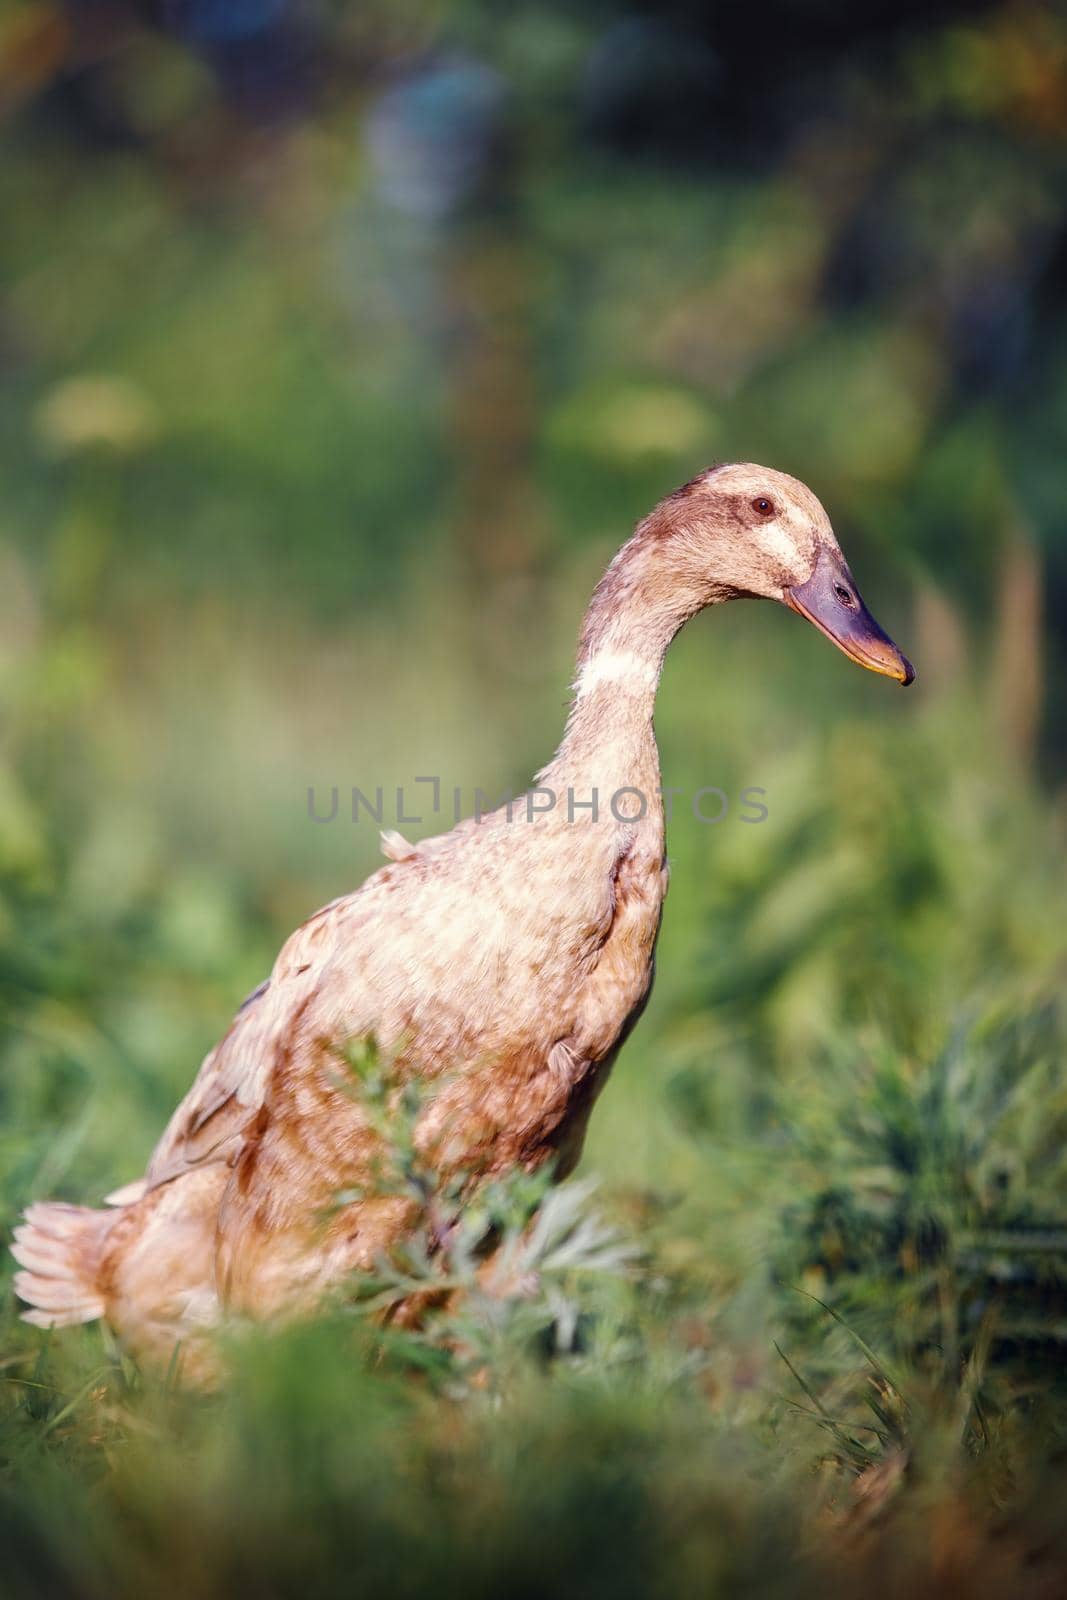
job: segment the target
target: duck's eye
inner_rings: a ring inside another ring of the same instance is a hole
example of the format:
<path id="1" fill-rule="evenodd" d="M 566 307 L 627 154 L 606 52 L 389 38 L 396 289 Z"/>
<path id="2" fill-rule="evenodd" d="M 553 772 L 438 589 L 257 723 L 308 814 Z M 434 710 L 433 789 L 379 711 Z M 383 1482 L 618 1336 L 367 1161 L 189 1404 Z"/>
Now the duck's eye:
<path id="1" fill-rule="evenodd" d="M 771 516 L 774 512 L 774 506 L 771 500 L 766 497 L 761 496 L 755 498 L 752 502 L 753 509 L 763 516 Z"/>
<path id="2" fill-rule="evenodd" d="M 840 603 L 848 608 L 854 608 L 855 604 L 855 599 L 851 592 L 843 585 L 839 583 L 834 583 L 834 591 L 836 596 Z"/>

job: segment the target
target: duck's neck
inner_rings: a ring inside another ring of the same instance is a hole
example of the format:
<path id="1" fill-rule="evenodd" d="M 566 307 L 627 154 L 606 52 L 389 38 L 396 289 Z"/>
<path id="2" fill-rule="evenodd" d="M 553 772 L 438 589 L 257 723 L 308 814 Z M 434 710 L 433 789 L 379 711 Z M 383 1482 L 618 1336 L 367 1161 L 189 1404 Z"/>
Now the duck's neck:
<path id="1" fill-rule="evenodd" d="M 665 654 L 674 635 L 703 602 L 669 579 L 659 541 L 644 526 L 614 559 L 593 595 L 581 631 L 572 705 L 560 749 L 538 780 L 560 792 L 572 785 L 577 799 L 587 799 L 595 786 L 604 807 L 614 792 L 625 787 L 637 789 L 648 798 L 650 810 L 658 810 L 659 762 L 653 727 L 654 701 Z"/>

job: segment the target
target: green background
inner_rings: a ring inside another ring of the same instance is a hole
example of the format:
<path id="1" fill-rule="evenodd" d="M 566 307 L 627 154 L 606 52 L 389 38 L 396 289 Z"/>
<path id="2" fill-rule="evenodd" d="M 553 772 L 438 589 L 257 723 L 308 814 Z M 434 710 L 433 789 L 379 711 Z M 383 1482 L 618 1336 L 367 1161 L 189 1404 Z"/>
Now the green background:
<path id="1" fill-rule="evenodd" d="M 656 717 L 667 785 L 766 789 L 768 821 L 700 826 L 679 809 L 655 995 L 595 1114 L 582 1173 L 602 1180 L 593 1207 L 638 1253 L 548 1260 L 532 1301 L 476 1307 L 425 1336 L 385 1342 L 351 1306 L 315 1329 L 240 1343 L 227 1395 L 200 1404 L 134 1372 L 96 1328 L 45 1338 L 19 1324 L 9 1290 L 0 1341 L 0 1527 L 12 1594 L 455 1593 L 714 1594 L 1059 1592 L 1067 1260 L 1064 862 L 1067 340 L 1067 28 L 1042 4 L 711 7 L 178 0 L 158 7 L 35 3 L 0 11 L 0 1044 L 0 1196 L 6 1226 L 36 1196 L 90 1201 L 136 1175 L 197 1065 L 294 925 L 376 865 L 377 828 L 345 819 L 345 793 L 439 774 L 445 792 L 522 788 L 559 739 L 581 610 L 604 562 L 656 498 L 714 460 L 755 459 L 797 474 L 824 500 L 868 603 L 918 667 L 909 694 L 858 670 L 778 607 L 731 607 L 699 618 L 671 649 Z M 336 785 L 339 819 L 314 826 L 306 798 Z M 517 1230 L 524 1197 L 500 1202 Z"/>

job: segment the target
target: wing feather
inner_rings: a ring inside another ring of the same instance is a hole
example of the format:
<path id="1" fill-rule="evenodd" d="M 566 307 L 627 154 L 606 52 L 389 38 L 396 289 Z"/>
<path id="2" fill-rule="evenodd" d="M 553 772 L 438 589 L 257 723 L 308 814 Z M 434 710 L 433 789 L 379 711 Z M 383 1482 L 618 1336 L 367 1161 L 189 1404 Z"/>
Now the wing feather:
<path id="1" fill-rule="evenodd" d="M 225 1036 L 204 1059 L 193 1085 L 177 1107 L 149 1163 L 145 1178 L 148 1189 L 163 1184 L 195 1167 L 213 1163 L 235 1163 L 266 1096 L 278 1047 L 294 1015 L 300 1011 L 336 950 L 360 891 L 329 903 L 294 932 L 281 951 L 270 977 L 243 1002 Z"/>

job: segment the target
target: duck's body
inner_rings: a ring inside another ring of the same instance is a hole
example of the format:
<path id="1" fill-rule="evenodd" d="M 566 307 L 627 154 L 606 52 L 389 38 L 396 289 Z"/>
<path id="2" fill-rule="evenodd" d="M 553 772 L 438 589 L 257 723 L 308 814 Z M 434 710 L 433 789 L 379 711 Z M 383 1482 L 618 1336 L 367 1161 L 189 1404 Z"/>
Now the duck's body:
<path id="1" fill-rule="evenodd" d="M 40 1325 L 107 1318 L 135 1353 L 164 1360 L 228 1308 L 260 1317 L 309 1307 L 346 1272 L 370 1266 L 411 1224 L 411 1204 L 394 1193 L 373 1193 L 379 1137 L 345 1070 L 344 1052 L 354 1041 L 369 1040 L 427 1089 L 416 1140 L 440 1171 L 470 1174 L 472 1182 L 555 1159 L 562 1174 L 576 1162 L 593 1101 L 622 1042 L 647 1000 L 666 881 L 663 808 L 651 713 L 663 654 L 676 629 L 706 603 L 746 592 L 786 599 L 828 631 L 825 617 L 795 599 L 798 558 L 802 590 L 828 547 L 847 574 L 819 502 L 796 481 L 752 466 L 714 469 L 662 503 L 616 558 L 593 598 L 583 630 L 574 704 L 561 749 L 529 795 L 416 847 L 389 845 L 396 859 L 306 922 L 287 940 L 268 981 L 245 1003 L 174 1115 L 142 1180 L 117 1194 L 108 1212 L 49 1204 L 31 1206 L 13 1248 L 23 1268 L 15 1285 Z M 870 660 L 865 662 L 909 681 L 902 659 Z M 720 571 L 708 571 L 704 543 L 718 553 Z M 742 515 L 746 505 L 772 505 L 775 514 Z"/>

